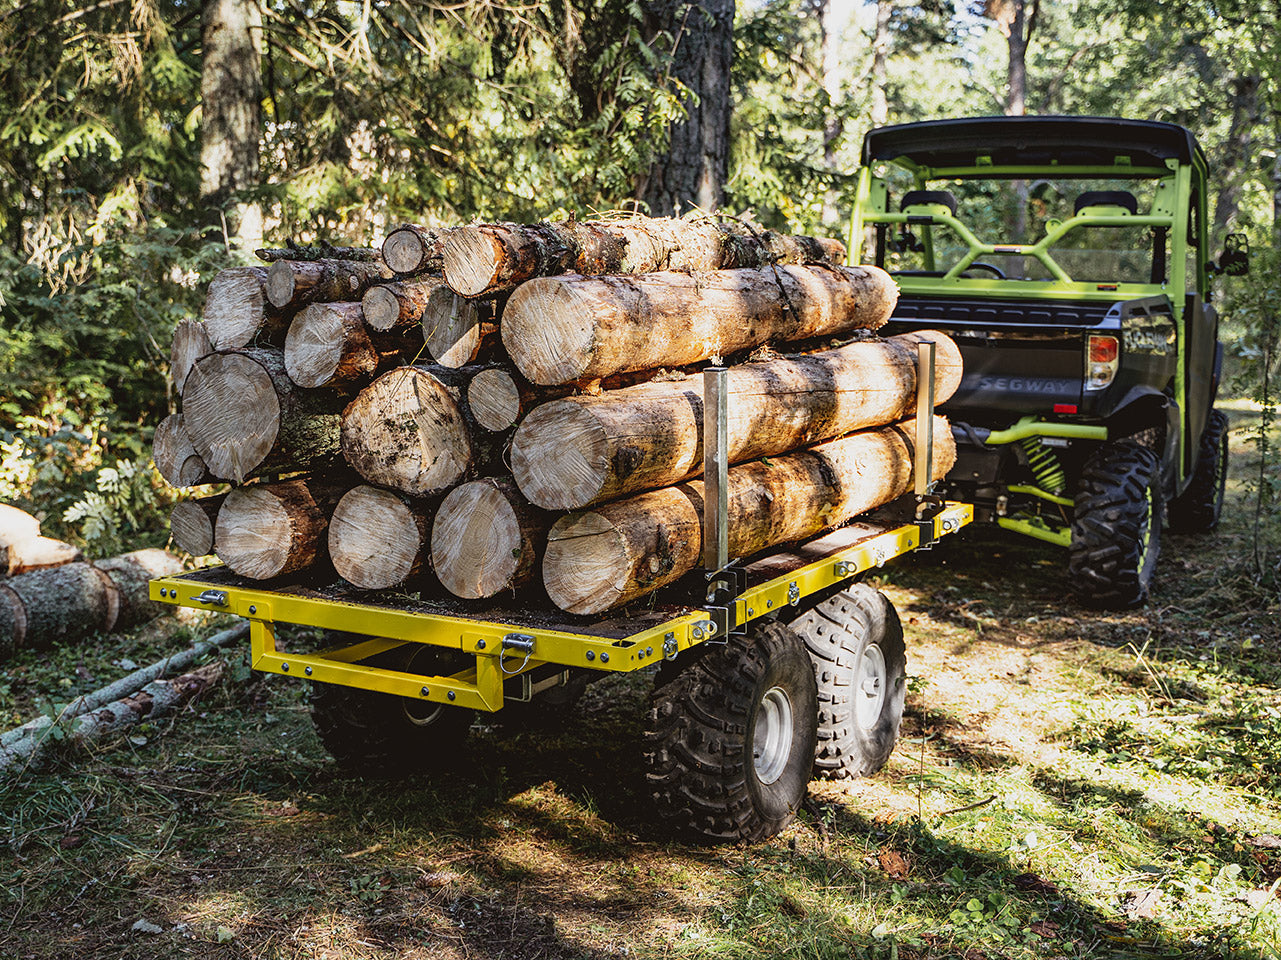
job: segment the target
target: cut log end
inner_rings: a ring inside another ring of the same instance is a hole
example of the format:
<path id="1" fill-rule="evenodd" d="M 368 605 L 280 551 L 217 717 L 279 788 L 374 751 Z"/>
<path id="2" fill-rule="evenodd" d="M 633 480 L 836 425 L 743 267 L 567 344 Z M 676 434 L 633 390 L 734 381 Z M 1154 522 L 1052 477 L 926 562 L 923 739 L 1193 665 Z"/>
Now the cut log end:
<path id="1" fill-rule="evenodd" d="M 210 284 L 205 301 L 203 316 L 213 350 L 233 349 L 250 344 L 261 328 L 269 308 L 266 293 L 268 269 L 260 267 L 238 267 L 221 271 Z"/>
<path id="2" fill-rule="evenodd" d="M 399 322 L 401 311 L 400 302 L 392 290 L 385 286 L 375 286 L 366 291 L 362 299 L 362 305 L 365 321 L 372 330 L 383 331 L 391 330 Z"/>
<path id="3" fill-rule="evenodd" d="M 481 343 L 481 319 L 477 303 L 464 298 L 442 284 L 432 292 L 425 305 L 422 316 L 423 337 L 432 358 L 442 365 L 457 368 L 471 363 L 479 354 Z"/>
<path id="4" fill-rule="evenodd" d="M 243 354 L 213 355 L 196 364 L 189 376 L 184 401 L 184 414 L 193 445 L 214 476 L 241 482 L 271 453 L 279 431 L 281 408 L 270 374 L 256 361 Z"/>
<path id="5" fill-rule="evenodd" d="M 170 518 L 170 531 L 174 545 L 180 550 L 195 557 L 202 557 L 212 554 L 214 550 L 215 526 L 218 508 L 224 497 L 202 500 L 182 501 L 175 505 Z"/>
<path id="6" fill-rule="evenodd" d="M 215 549 L 219 557 L 237 574 L 256 579 L 268 579 L 309 567 L 317 558 L 319 549 L 323 546 L 328 517 L 311 495 L 303 481 L 288 481 L 278 484 L 240 488 L 229 493 L 219 512 L 215 530 Z"/>
<path id="7" fill-rule="evenodd" d="M 610 455 L 614 448 L 607 437 L 600 421 L 579 404 L 565 401 L 553 401 L 535 408 L 516 430 L 511 447 L 511 463 L 516 482 L 524 496 L 539 507 L 551 510 L 569 510 L 596 500 L 610 475 Z"/>
<path id="8" fill-rule="evenodd" d="M 194 363 L 213 352 L 214 348 L 209 336 L 207 324 L 197 321 L 182 321 L 176 327 L 172 344 L 170 373 L 176 390 L 180 396 L 184 389 L 186 379 Z"/>
<path id="9" fill-rule="evenodd" d="M 444 273 L 445 279 L 451 289 L 464 296 L 477 296 L 500 284 L 499 270 L 506 253 L 500 241 L 489 232 L 479 227 L 459 227 L 451 232 L 443 247 Z"/>
<path id="10" fill-rule="evenodd" d="M 269 302 L 275 307 L 284 307 L 293 301 L 296 291 L 297 282 L 291 261 L 282 260 L 275 262 L 267 272 L 266 281 L 266 295 Z"/>
<path id="11" fill-rule="evenodd" d="M 500 329 L 504 347 L 521 373 L 532 382 L 542 385 L 574 383 L 583 379 L 591 362 L 598 318 L 616 313 L 612 304 L 600 301 L 591 295 L 592 285 L 567 283 L 560 277 L 534 278 L 521 285 L 511 297 L 504 312 L 505 321 Z M 523 319 L 537 317 L 537 323 L 508 324 L 505 319 L 510 315 Z M 610 287 L 610 278 L 594 278 L 599 286 Z"/>
<path id="12" fill-rule="evenodd" d="M 484 428 L 493 431 L 503 431 L 514 425 L 519 417 L 521 409 L 521 398 L 519 389 L 511 373 L 495 368 L 481 371 L 468 386 L 468 401 L 476 421 Z"/>
<path id="13" fill-rule="evenodd" d="M 480 480 L 464 484 L 449 493 L 442 503 L 432 530 L 431 545 L 433 567 L 442 584 L 454 595 L 467 599 L 491 597 L 528 579 L 521 571 L 533 572 L 536 568 L 533 557 L 525 555 L 534 549 L 528 538 L 528 518 L 523 530 L 521 517 L 512 501 L 516 494 L 513 487 L 491 480 Z"/>
<path id="14" fill-rule="evenodd" d="M 175 414 L 165 418 L 156 429 L 153 445 L 153 456 L 157 469 L 170 485 L 179 488 L 191 487 L 209 482 L 213 479 L 204 460 L 195 449 L 187 433 L 183 414 Z"/>
<path id="15" fill-rule="evenodd" d="M 611 518 L 599 512 L 588 511 L 566 515 L 559 519 L 550 530 L 544 557 L 543 572 L 544 585 L 550 598 L 560 609 L 577 614 L 589 614 L 609 609 L 624 601 L 631 571 L 620 568 L 619 558 L 627 554 L 627 540 Z"/>
<path id="16" fill-rule="evenodd" d="M 379 356 L 365 328 L 361 305 L 354 303 L 322 303 L 309 306 L 302 310 L 290 325 L 284 352 L 286 370 L 290 379 L 299 386 L 306 388 L 343 385 L 369 378 L 378 367 Z"/>
<path id="17" fill-rule="evenodd" d="M 432 255 L 432 249 L 418 230 L 411 228 L 400 228 L 389 234 L 382 245 L 382 257 L 385 264 L 393 271 L 399 274 L 412 274 L 421 270 Z"/>
<path id="18" fill-rule="evenodd" d="M 355 586 L 364 589 L 385 589 L 401 585 L 420 570 L 426 555 L 428 542 L 426 512 L 415 509 L 394 493 L 371 486 L 359 486 L 347 492 L 339 502 L 330 523 L 328 538 L 331 561 L 339 575 Z"/>

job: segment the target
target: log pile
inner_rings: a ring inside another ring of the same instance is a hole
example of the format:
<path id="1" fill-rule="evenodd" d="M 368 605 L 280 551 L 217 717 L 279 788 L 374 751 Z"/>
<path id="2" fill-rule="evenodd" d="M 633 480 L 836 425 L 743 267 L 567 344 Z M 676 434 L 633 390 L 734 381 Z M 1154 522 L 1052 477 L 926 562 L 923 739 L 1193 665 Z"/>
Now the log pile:
<path id="1" fill-rule="evenodd" d="M 254 578 L 337 574 L 361 590 L 413 588 L 471 600 L 539 589 L 568 613 L 596 614 L 682 578 L 698 564 L 701 550 L 702 366 L 729 363 L 731 552 L 739 557 L 816 536 L 911 489 L 912 442 L 903 423 L 915 414 L 917 345 L 924 338 L 937 343 L 936 402 L 944 402 L 960 383 L 960 352 L 942 333 L 877 338 L 897 299 L 893 280 L 876 268 L 845 266 L 841 243 L 701 219 L 631 219 L 531 224 L 489 223 L 438 230 L 406 225 L 389 233 L 378 257 L 365 248 L 260 250 L 265 266 L 228 269 L 211 283 L 203 321 L 179 325 L 171 366 L 183 409 L 157 428 L 156 463 L 176 487 L 228 481 L 231 491 L 180 502 L 171 519 L 174 543 L 196 556 L 214 551 L 235 573 Z M 935 479 L 955 458 L 949 430 L 941 421 L 935 433 Z"/>

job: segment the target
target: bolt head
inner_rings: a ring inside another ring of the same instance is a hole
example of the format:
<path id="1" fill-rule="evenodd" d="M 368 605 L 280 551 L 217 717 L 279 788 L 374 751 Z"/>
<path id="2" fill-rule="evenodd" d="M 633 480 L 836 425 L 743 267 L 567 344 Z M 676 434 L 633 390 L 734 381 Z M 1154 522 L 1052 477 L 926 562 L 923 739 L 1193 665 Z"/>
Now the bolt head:
<path id="1" fill-rule="evenodd" d="M 478 640 L 476 645 L 477 649 L 485 649 L 487 644 L 486 645 L 486 640 L 482 638 Z"/>
<path id="2" fill-rule="evenodd" d="M 600 658 L 602 663 L 608 662 L 610 658 L 608 652 L 601 652 Z"/>
<path id="3" fill-rule="evenodd" d="M 256 614 L 257 609 L 256 605 L 252 605 L 248 608 L 251 615 Z"/>
<path id="4" fill-rule="evenodd" d="M 451 690 L 447 692 L 447 698 L 451 701 L 456 700 L 456 695 L 455 691 Z"/>
<path id="5" fill-rule="evenodd" d="M 281 664 L 281 668 L 283 672 L 289 672 L 290 668 L 289 664 L 286 662 Z"/>
<path id="6" fill-rule="evenodd" d="M 420 691 L 420 695 L 424 697 L 429 697 L 429 689 L 427 686 L 423 686 Z"/>
<path id="7" fill-rule="evenodd" d="M 310 666 L 305 666 L 305 675 L 310 676 L 313 674 L 313 668 Z"/>
<path id="8" fill-rule="evenodd" d="M 646 656 L 652 656 L 653 652 L 653 650 L 652 646 L 650 646 L 646 648 Z"/>
<path id="9" fill-rule="evenodd" d="M 595 658 L 595 653 L 591 650 L 586 651 L 586 659 L 589 661 L 593 661 Z"/>

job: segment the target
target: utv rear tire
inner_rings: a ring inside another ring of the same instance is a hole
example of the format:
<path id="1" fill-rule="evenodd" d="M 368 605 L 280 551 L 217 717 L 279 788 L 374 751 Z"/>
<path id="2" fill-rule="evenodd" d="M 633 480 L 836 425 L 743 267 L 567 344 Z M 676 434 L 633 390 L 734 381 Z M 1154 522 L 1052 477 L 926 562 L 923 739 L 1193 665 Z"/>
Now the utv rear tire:
<path id="1" fill-rule="evenodd" d="M 890 601 L 871 586 L 856 583 L 806 611 L 789 626 L 803 638 L 814 667 L 817 686 L 818 714 L 814 777 L 828 779 L 870 776 L 885 766 L 898 738 L 906 693 L 905 647 L 900 619 Z"/>
<path id="2" fill-rule="evenodd" d="M 1069 572 L 1081 600 L 1088 605 L 1104 609 L 1128 609 L 1146 602 L 1160 547 L 1163 508 L 1158 457 L 1149 449 L 1131 442 L 1105 443 L 1086 461 L 1075 503 L 1070 552 Z"/>
<path id="3" fill-rule="evenodd" d="M 343 769 L 360 775 L 391 778 L 428 770 L 448 767 L 457 761 L 475 716 L 472 710 L 334 684 L 313 683 L 310 694 L 311 717 L 320 741 Z M 462 667 L 453 663 L 448 650 L 415 644 L 409 644 L 362 662 L 367 664 L 429 676 L 455 672 Z"/>
<path id="4" fill-rule="evenodd" d="M 1212 409 L 1202 434 L 1196 466 L 1190 483 L 1184 493 L 1170 503 L 1169 516 L 1172 529 L 1184 533 L 1208 533 L 1217 527 L 1221 515 L 1228 464 L 1228 419 L 1224 413 Z"/>
<path id="5" fill-rule="evenodd" d="M 644 747 L 648 783 L 661 818 L 676 828 L 706 842 L 759 841 L 775 835 L 791 823 L 805 797 L 812 770 L 815 745 L 816 692 L 813 668 L 800 637 L 782 624 L 768 623 L 755 628 L 748 636 L 731 636 L 727 643 L 695 651 L 692 662 L 667 666 L 658 676 L 647 717 Z"/>

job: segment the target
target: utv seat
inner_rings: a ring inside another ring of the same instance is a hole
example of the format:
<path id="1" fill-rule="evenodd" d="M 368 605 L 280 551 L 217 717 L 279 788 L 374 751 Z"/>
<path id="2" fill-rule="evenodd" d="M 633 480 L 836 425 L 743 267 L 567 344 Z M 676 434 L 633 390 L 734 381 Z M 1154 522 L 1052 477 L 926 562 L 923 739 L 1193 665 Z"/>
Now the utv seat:
<path id="1" fill-rule="evenodd" d="M 1123 207 L 1132 215 L 1137 215 L 1138 205 L 1137 200 L 1133 194 L 1127 191 L 1087 191 L 1080 194 L 1076 199 L 1074 205 L 1074 214 L 1079 214 L 1084 208 L 1099 206 Z"/>
<path id="2" fill-rule="evenodd" d="M 956 215 L 958 207 L 957 198 L 948 190 L 914 190 L 908 192 L 903 196 L 900 209 L 905 211 L 908 207 L 924 205 L 942 205 L 948 208 L 952 216 Z"/>

